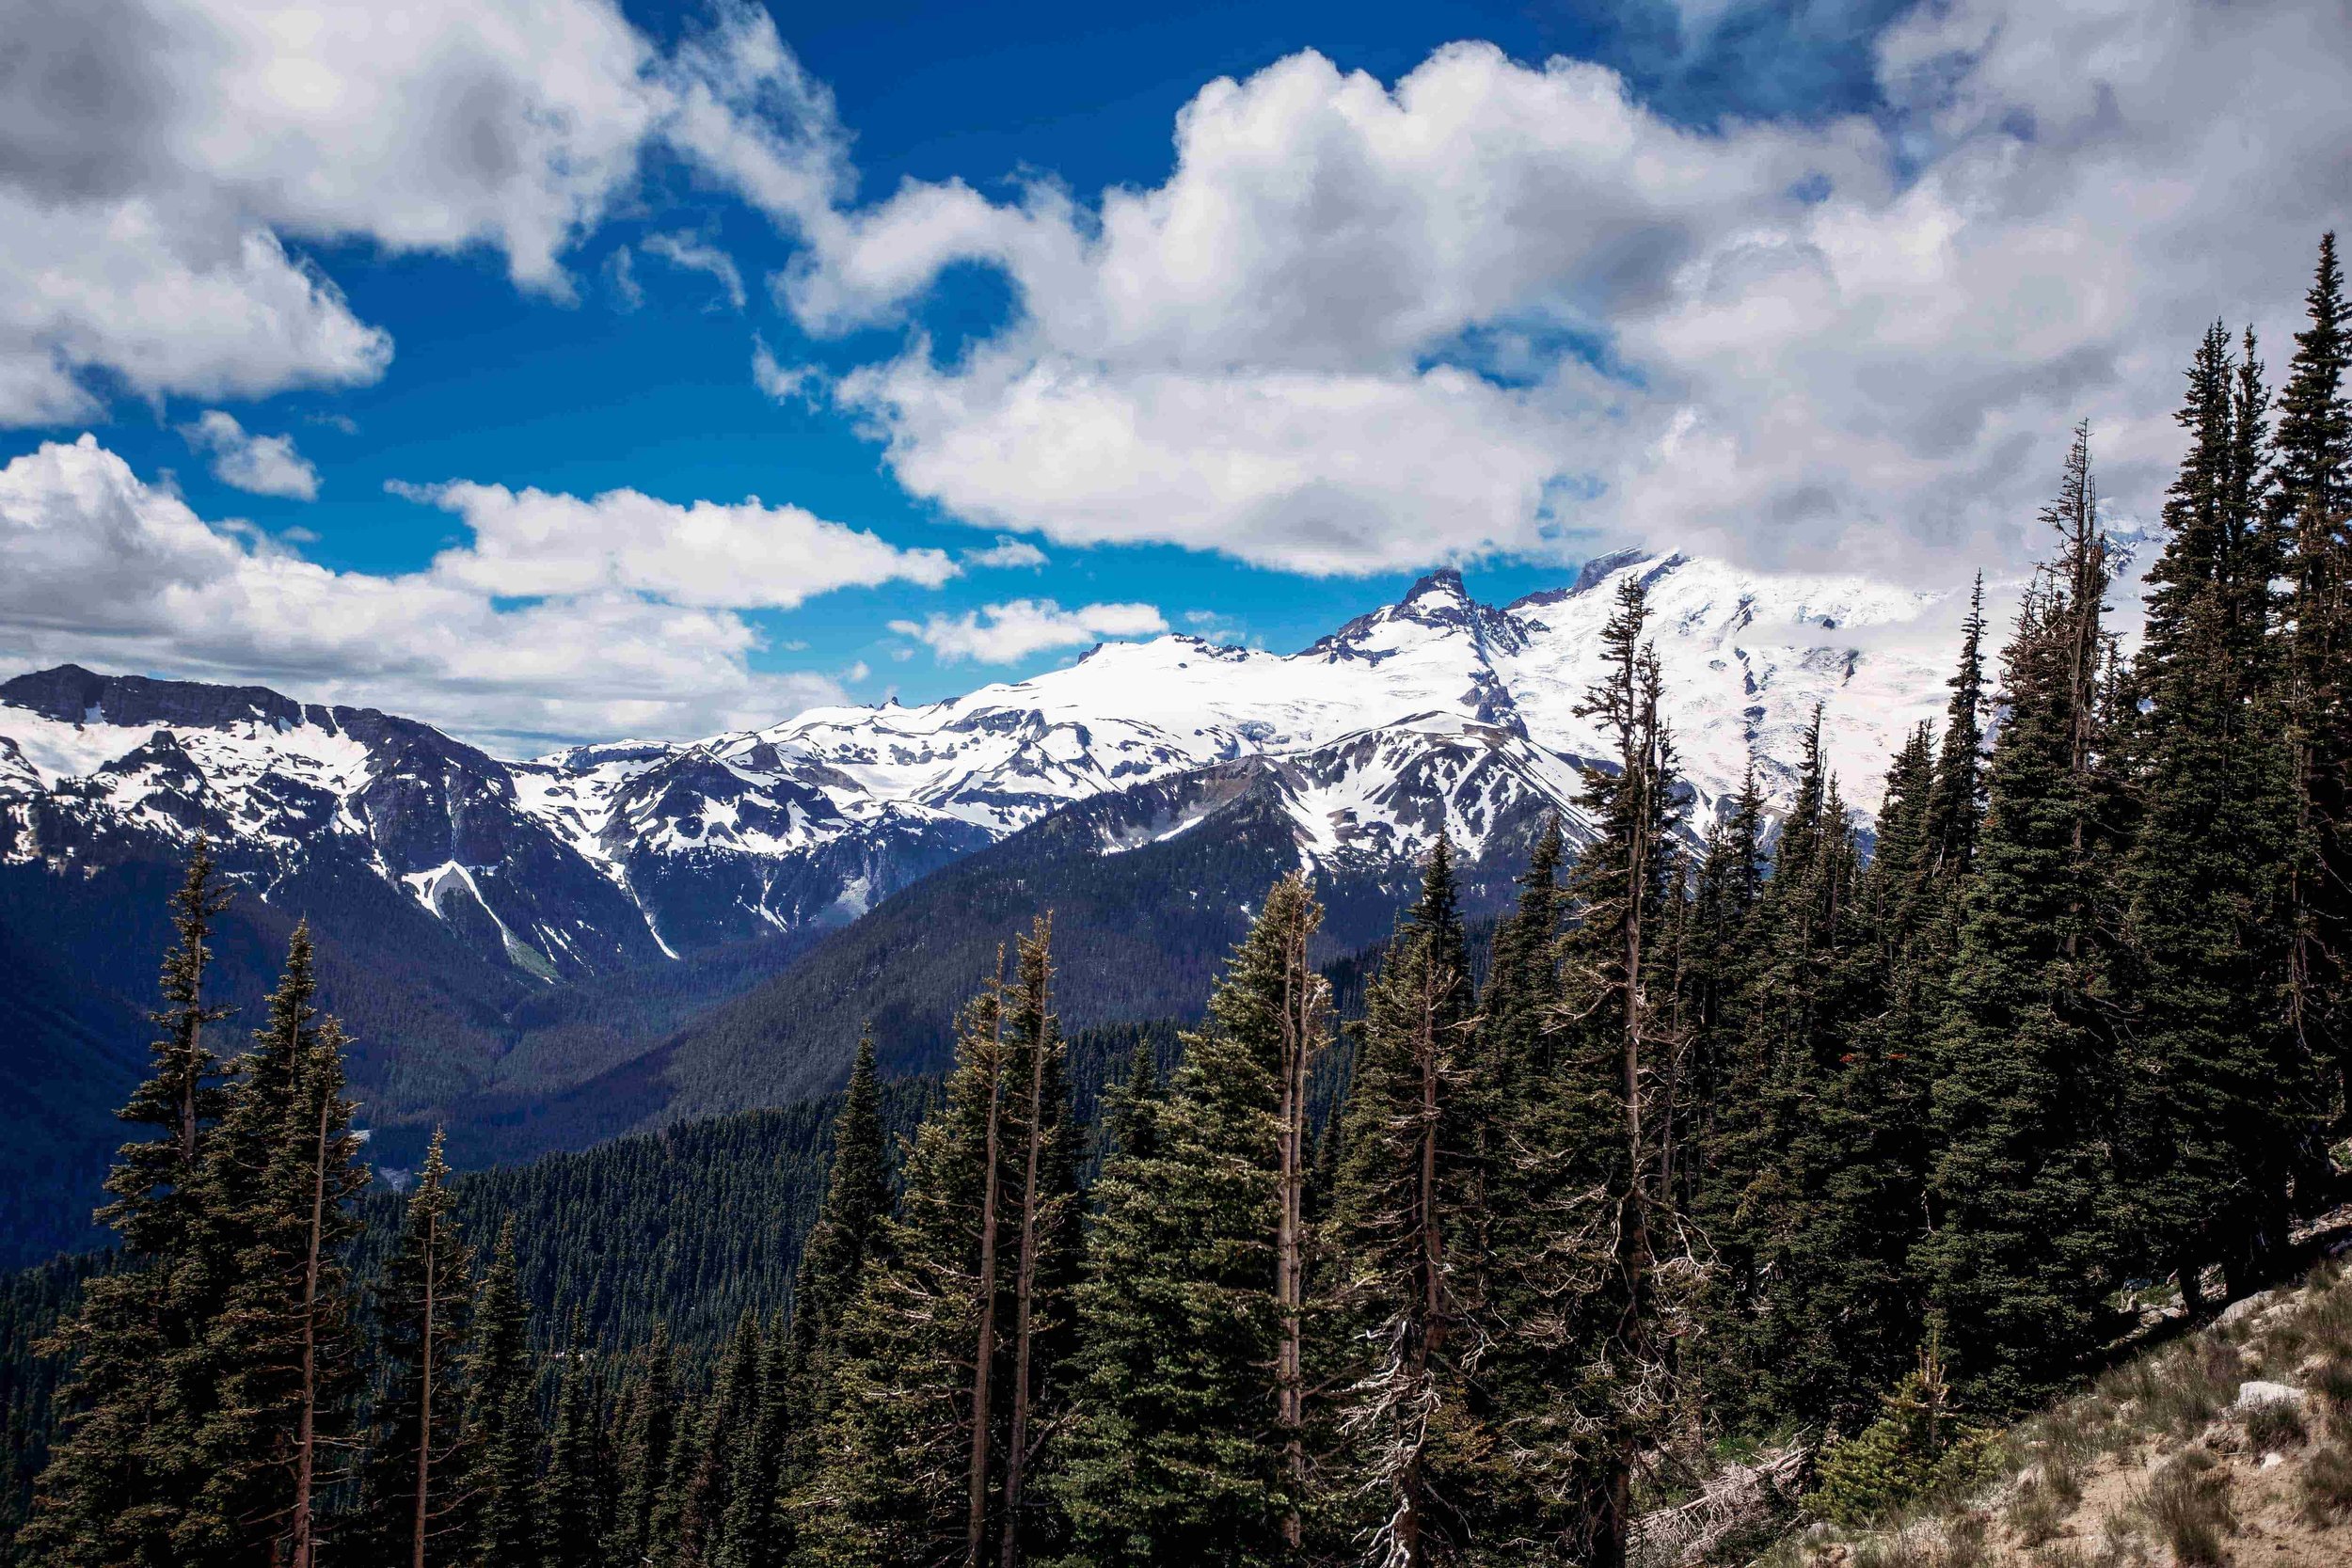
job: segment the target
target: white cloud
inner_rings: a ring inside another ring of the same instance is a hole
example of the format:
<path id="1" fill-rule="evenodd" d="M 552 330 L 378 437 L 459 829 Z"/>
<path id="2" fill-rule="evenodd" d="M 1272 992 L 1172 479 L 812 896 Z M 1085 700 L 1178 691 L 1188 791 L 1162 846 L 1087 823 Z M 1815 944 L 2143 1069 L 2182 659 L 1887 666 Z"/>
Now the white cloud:
<path id="1" fill-rule="evenodd" d="M 72 444 L 48 443 L 0 469 L 0 665 L 21 669 L 65 659 L 193 678 L 272 681 L 319 700 L 357 702 L 416 715 L 493 746 L 529 752 L 549 741 L 629 734 L 696 736 L 759 723 L 844 697 L 838 682 L 818 673 L 755 670 L 761 639 L 741 616 L 717 605 L 671 602 L 601 578 L 515 606 L 488 574 L 438 570 L 392 576 L 331 571 L 255 532 L 207 522 L 169 489 L 141 481 L 121 459 L 87 436 Z"/>
<path id="2" fill-rule="evenodd" d="M 1048 563 L 1048 558 L 1042 550 L 1024 540 L 1000 535 L 993 546 L 982 548 L 971 548 L 961 552 L 960 560 L 965 566 L 977 568 L 1041 568 Z"/>
<path id="3" fill-rule="evenodd" d="M 723 299 L 737 311 L 744 309 L 748 300 L 741 275 L 733 259 L 726 252 L 686 234 L 656 233 L 640 242 L 645 253 L 666 260 L 678 268 L 705 273 L 719 282 Z"/>
<path id="4" fill-rule="evenodd" d="M 614 0 L 421 0 L 390 8 L 275 0 L 82 0 L 78 5 L 15 7 L 0 68 L 0 424 L 97 418 L 108 379 L 143 397 L 225 397 L 373 382 L 392 355 L 389 335 L 357 318 L 335 285 L 288 245 L 361 242 L 393 252 L 489 250 L 521 287 L 566 297 L 573 290 L 564 258 L 634 187 L 644 148 L 662 143 L 731 183 L 750 178 L 758 151 L 764 189 L 794 179 L 825 190 L 839 158 L 829 108 L 784 51 L 765 12 L 742 0 L 720 0 L 708 23 L 666 55 L 630 24 Z"/>
<path id="5" fill-rule="evenodd" d="M 754 382 L 762 394 L 780 404 L 798 402 L 813 407 L 830 389 L 829 380 L 821 368 L 812 365 L 785 366 L 777 360 L 763 340 L 755 334 L 752 366 Z"/>
<path id="6" fill-rule="evenodd" d="M 713 608 L 792 608 L 818 593 L 898 579 L 934 587 L 959 573 L 956 564 L 939 549 L 899 549 L 871 533 L 822 519 L 796 505 L 766 506 L 755 497 L 733 504 L 699 500 L 684 506 L 624 488 L 589 498 L 465 482 L 431 485 L 393 484 L 393 492 L 462 516 L 473 535 L 470 545 L 442 552 L 430 566 L 434 578 L 504 596 L 573 595 L 603 592 L 652 594 L 675 604 Z"/>
<path id="7" fill-rule="evenodd" d="M 922 622 L 892 621 L 889 629 L 928 645 L 942 661 L 976 660 L 986 663 L 1010 663 L 1045 650 L 1091 644 L 1108 639 L 1152 636 L 1168 630 L 1166 620 L 1152 605 L 1136 603 L 1097 603 L 1064 611 L 1053 599 L 1023 599 L 985 606 L 956 618 L 934 613 Z"/>
<path id="8" fill-rule="evenodd" d="M 604 271 L 616 309 L 626 314 L 643 308 L 645 296 L 643 286 L 636 275 L 633 250 L 625 245 L 616 248 L 608 258 Z"/>
<path id="9" fill-rule="evenodd" d="M 964 182 L 909 182 L 877 205 L 844 206 L 841 181 L 780 187 L 770 209 L 807 243 L 775 289 L 806 328 L 824 332 L 902 320 L 950 264 L 1002 268 L 1020 305 L 1007 329 L 943 364 L 924 341 L 841 378 L 835 400 L 873 420 L 902 483 L 970 521 L 1074 543 L 1157 540 L 1310 572 L 1364 572 L 1501 550 L 1581 554 L 1620 541 L 1724 550 L 1763 565 L 1847 564 L 1947 580 L 1969 559 L 2014 560 L 2043 546 L 2031 522 L 2077 416 L 2094 420 L 2106 490 L 2124 515 L 2152 514 L 2176 449 L 2177 369 L 2212 316 L 2253 319 L 2282 360 L 2318 231 L 2351 212 L 2352 40 L 2338 0 L 2039 6 L 2010 0 L 1925 3 L 1879 40 L 1885 115 L 1805 123 L 1751 119 L 1704 134 L 1661 119 L 1607 69 L 1562 59 L 1526 66 L 1484 44 L 1449 45 L 1391 87 L 1308 53 L 1202 88 L 1176 118 L 1174 172 L 1158 187 L 1111 189 L 1086 204 L 1041 182 L 993 200 Z"/>
<path id="10" fill-rule="evenodd" d="M 230 414 L 215 408 L 202 413 L 198 420 L 178 427 L 191 447 L 213 456 L 213 473 L 223 483 L 249 493 L 306 500 L 316 499 L 320 479 L 314 467 L 299 454 L 290 435 L 267 436 L 247 433 Z"/>

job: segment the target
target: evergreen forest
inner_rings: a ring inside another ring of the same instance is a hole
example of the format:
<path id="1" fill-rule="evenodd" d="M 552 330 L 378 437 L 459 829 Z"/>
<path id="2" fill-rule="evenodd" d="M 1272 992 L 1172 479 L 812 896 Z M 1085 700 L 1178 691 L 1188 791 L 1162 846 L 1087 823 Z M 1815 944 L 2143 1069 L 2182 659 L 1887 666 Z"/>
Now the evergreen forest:
<path id="1" fill-rule="evenodd" d="M 1362 970 L 1311 959 L 1323 913 L 1305 872 L 1269 889 L 1192 1027 L 1061 1032 L 1057 929 L 1044 916 L 970 978 L 945 1078 L 881 1082 L 869 1041 L 840 1096 L 458 1179 L 437 1138 L 401 1194 L 374 1193 L 306 931 L 237 1053 L 206 976 L 226 893 L 199 842 L 175 895 L 152 1052 L 100 1215 L 116 1250 L 18 1277 L 0 1331 L 24 1497 L 12 1551 L 41 1568 L 1254 1568 L 1257 1564 L 1616 1568 L 1643 1560 L 1643 1521 L 1744 1445 L 1803 1449 L 1822 1488 L 1854 1485 L 1924 1402 L 1939 1414 L 1932 1463 L 2094 1370 L 2158 1292 L 2201 1320 L 2290 1269 L 2296 1226 L 2340 1202 L 2352 1086 L 2352 321 L 2330 235 L 2280 377 L 2250 335 L 2215 325 L 2190 355 L 2177 415 L 2185 443 L 2134 642 L 2120 636 L 2090 429 L 2061 433 L 2042 567 L 2010 624 L 1973 611 L 1954 655 L 1947 713 L 1888 758 L 1882 808 L 1866 836 L 1813 736 L 1785 812 L 1750 787 L 1712 822 L 1684 822 L 1671 716 L 1638 578 L 1626 581 L 1583 707 L 1613 740 L 1584 777 L 1589 839 L 1545 833 L 1502 921 L 1470 931 L 1442 838 L 1398 927 Z M 687 1205 L 723 1218 L 679 1246 L 666 1221 Z"/>

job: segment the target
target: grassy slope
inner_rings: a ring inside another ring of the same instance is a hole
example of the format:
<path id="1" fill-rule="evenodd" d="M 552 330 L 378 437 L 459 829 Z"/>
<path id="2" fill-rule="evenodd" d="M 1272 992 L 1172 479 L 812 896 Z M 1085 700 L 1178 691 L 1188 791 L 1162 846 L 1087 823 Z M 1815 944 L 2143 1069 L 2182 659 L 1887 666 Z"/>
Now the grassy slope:
<path id="1" fill-rule="evenodd" d="M 2352 1267 L 2330 1259 L 2298 1283 L 2244 1299 L 2205 1328 L 2179 1334 L 2111 1370 L 2083 1391 L 2002 1435 L 1997 1480 L 1851 1533 L 1819 1525 L 1788 1539 L 1761 1560 L 1765 1568 L 2340 1568 L 2352 1562 Z M 2293 1390 L 2276 1402 L 2259 1402 L 2240 1391 L 2258 1381 Z"/>

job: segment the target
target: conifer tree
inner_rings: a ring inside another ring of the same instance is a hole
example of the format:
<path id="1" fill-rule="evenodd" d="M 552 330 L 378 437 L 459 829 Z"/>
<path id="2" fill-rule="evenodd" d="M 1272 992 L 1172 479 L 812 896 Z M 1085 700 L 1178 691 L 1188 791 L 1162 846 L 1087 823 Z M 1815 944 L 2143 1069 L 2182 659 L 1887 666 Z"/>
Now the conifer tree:
<path id="1" fill-rule="evenodd" d="M 834 1157 L 820 1212 L 806 1240 L 795 1277 L 792 1313 L 778 1376 L 783 1451 L 776 1489 L 786 1505 L 774 1527 L 787 1533 L 797 1521 L 792 1500 L 805 1487 L 815 1470 L 818 1436 L 830 1416 L 832 1366 L 837 1348 L 840 1323 L 855 1298 L 869 1261 L 877 1255 L 890 1214 L 890 1178 L 879 1105 L 878 1078 L 870 1029 L 862 1036 L 843 1103 L 833 1127 Z M 779 1550 L 790 1551 L 788 1533 L 779 1541 Z"/>
<path id="2" fill-rule="evenodd" d="M 2352 840 L 2344 824 L 2352 800 L 2352 683 L 2344 670 L 2352 652 L 2352 542 L 2346 539 L 2346 518 L 2352 515 L 2352 407 L 2344 380 L 2352 358 L 2352 309 L 2345 300 L 2334 233 L 2324 235 L 2302 332 L 2277 403 L 2273 521 L 2291 587 L 2284 616 L 2286 703 L 2295 782 L 2296 840 L 2289 887 L 2296 915 L 2289 974 L 2292 1024 L 2305 1051 L 2335 1072 L 2338 1125 L 2352 1119 L 2352 1041 L 2346 1023 L 2345 972 L 2352 946 Z"/>
<path id="3" fill-rule="evenodd" d="M 2060 532 L 2060 553 L 2026 604 L 2003 665 L 2008 717 L 1991 758 L 1988 811 L 1965 889 L 1946 1017 L 1937 1038 L 1932 1123 L 1936 1152 L 1929 1184 L 1933 1231 L 1921 1245 L 1920 1265 L 1963 1399 L 1984 1411 L 2017 1410 L 2053 1386 L 2099 1338 L 2101 1301 L 2119 1259 L 2108 1226 L 2106 1135 L 2113 1107 L 2113 1052 L 2102 1001 L 2111 993 L 2103 948 L 2105 847 L 2098 842 L 2097 687 L 2100 623 L 2106 576 L 2085 432 L 2077 429 L 2059 499 L 2045 514 Z"/>
<path id="4" fill-rule="evenodd" d="M 294 1047 L 281 1072 L 269 1038 L 235 1085 L 201 1181 L 209 1193 L 243 1198 L 230 1218 L 244 1236 L 221 1313 L 205 1335 L 202 1356 L 219 1379 L 219 1400 L 195 1433 L 195 1454 L 204 1481 L 179 1532 L 191 1558 L 272 1556 L 293 1568 L 314 1568 L 326 1532 L 326 1500 L 348 1464 L 359 1377 L 343 1248 L 358 1227 L 350 1204 L 368 1180 L 344 1089 L 342 1027 L 328 1015 L 310 1028 L 289 1028 Z M 272 1013 L 293 1021 L 314 1013 L 310 970 L 291 960 Z M 295 949 L 307 959 L 307 942 L 298 932 Z"/>
<path id="5" fill-rule="evenodd" d="M 1017 1557 L 1052 1531 L 1043 1511 L 1005 1506 L 1014 1404 L 1026 1401 L 1022 1465 L 1029 1465 L 1066 1345 L 1078 1140 L 1069 1114 L 1060 1038 L 1051 1012 L 1048 927 L 1041 923 L 1024 945 L 1018 984 L 992 983 L 963 1012 L 945 1105 L 928 1117 L 905 1158 L 903 1195 L 855 1301 L 842 1319 L 821 1463 L 796 1509 L 803 1553 L 815 1563 L 928 1564 L 1003 1555 L 1009 1528 Z M 1021 1328 L 1023 1297 L 1028 1301 L 1027 1335 Z"/>
<path id="6" fill-rule="evenodd" d="M 1106 1093 L 1104 1121 L 1105 1161 L 1121 1154 L 1144 1160 L 1155 1156 L 1160 1147 L 1159 1116 L 1168 1097 L 1168 1087 L 1161 1083 L 1154 1048 L 1149 1037 L 1138 1035 L 1132 1048 L 1124 1077 Z"/>
<path id="7" fill-rule="evenodd" d="M 1534 847 L 1528 870 L 1518 879 L 1520 895 L 1514 913 L 1499 924 L 1493 942 L 1486 992 L 1481 1000 L 1480 1052 L 1491 1064 L 1495 1093 L 1506 1093 L 1520 1077 L 1549 1071 L 1551 1038 L 1545 1025 L 1557 993 L 1557 949 L 1564 902 L 1558 879 L 1565 850 L 1560 820 L 1555 815 L 1549 818 Z"/>
<path id="8" fill-rule="evenodd" d="M 2217 324 L 2199 347 L 2180 419 L 2191 440 L 2165 509 L 2169 541 L 2149 576 L 2147 633 L 2137 664 L 2133 736 L 2139 822 L 2120 877 L 2130 1026 L 2124 1033 L 2123 1194 L 2128 1223 L 2155 1266 L 2176 1271 L 2192 1308 L 2199 1304 L 2198 1275 L 2207 1261 L 2223 1260 L 2233 1291 L 2247 1290 L 2283 1239 L 2297 1155 L 2318 1141 L 2316 1082 L 2293 1031 L 2289 965 L 2293 918 L 2280 872 L 2295 849 L 2292 754 L 2261 638 L 2265 603 L 2278 565 L 2262 513 L 2265 477 L 2242 468 L 2262 445 L 2261 373 L 2233 362 L 2229 335 Z"/>
<path id="9" fill-rule="evenodd" d="M 761 1421 L 767 1359 L 760 1319 L 746 1307 L 719 1363 L 711 1386 L 697 1412 L 691 1465 L 683 1476 L 675 1539 L 671 1544 L 671 1560 L 680 1568 L 717 1568 L 726 1544 L 729 1513 L 739 1473 L 748 1481 L 755 1480 L 751 1459 Z"/>
<path id="10" fill-rule="evenodd" d="M 376 1290 L 377 1353 L 384 1392 L 378 1402 L 378 1421 L 363 1480 L 364 1531 L 375 1559 L 387 1568 L 421 1568 L 453 1560 L 453 1546 L 463 1521 L 463 1403 L 458 1381 L 472 1303 L 471 1256 L 453 1217 L 443 1135 L 437 1128 L 405 1208 L 400 1246 Z"/>
<path id="11" fill-rule="evenodd" d="M 1963 625 L 1962 650 L 1955 673 L 1947 683 L 1951 690 L 1923 824 L 1927 875 L 1945 887 L 1955 886 L 1972 865 L 1985 805 L 1982 753 L 1986 705 L 1982 641 L 1986 625 L 1983 615 L 1983 578 L 1979 573 L 1972 594 L 1970 609 Z"/>
<path id="12" fill-rule="evenodd" d="M 656 1528 L 668 1478 L 677 1414 L 673 1352 L 666 1322 L 656 1320 L 651 1341 L 639 1354 L 624 1393 L 616 1437 L 613 1520 L 604 1560 L 629 1568 L 640 1568 L 656 1558 Z"/>
<path id="13" fill-rule="evenodd" d="M 777 1509 L 788 1420 L 791 1346 L 784 1320 L 771 1318 L 762 1332 L 756 1379 L 742 1424 L 732 1437 L 725 1509 L 707 1558 L 713 1568 L 767 1568 L 781 1561 L 785 1540 L 778 1527 Z"/>
<path id="14" fill-rule="evenodd" d="M 1336 1312 L 1357 1352 L 1351 1379 L 1343 1395 L 1343 1487 L 1365 1502 L 1371 1559 L 1411 1567 L 1456 1559 L 1480 1539 L 1479 1501 L 1498 1448 L 1472 1395 L 1476 1364 L 1487 1336 L 1485 1259 L 1478 1254 L 1486 1174 L 1481 1166 L 1485 1085 L 1476 1070 L 1468 963 L 1448 842 L 1441 836 L 1430 853 L 1420 900 L 1408 911 L 1371 988 L 1345 1113 L 1346 1132 L 1333 1210 L 1334 1243 L 1340 1255 Z"/>
<path id="15" fill-rule="evenodd" d="M 1016 1568 L 1030 1543 L 1042 1544 L 1052 1527 L 1025 1490 L 1032 1465 L 1057 1411 L 1050 1407 L 1069 1339 L 1068 1300 L 1076 1281 L 1079 1256 L 1075 1243 L 1077 1155 L 1081 1140 L 1069 1113 L 1063 1043 L 1052 1006 L 1051 913 L 1021 942 L 1019 978 L 1008 1018 L 1009 1065 L 1012 1074 L 1009 1132 L 1008 1223 L 1013 1243 L 1009 1399 L 998 1549 L 999 1568 Z"/>
<path id="16" fill-rule="evenodd" d="M 609 1496 L 604 1466 L 601 1372 L 575 1317 L 557 1389 L 556 1415 L 546 1467 L 536 1487 L 535 1509 L 541 1538 L 539 1561 L 546 1568 L 602 1568 L 601 1547 L 609 1528 L 604 1503 Z"/>
<path id="17" fill-rule="evenodd" d="M 191 1435 L 185 1402 L 171 1396 L 167 1368 L 184 1355 L 203 1318 L 167 1310 L 175 1276 L 186 1266 L 195 1238 L 211 1233 L 195 1209 L 203 1195 L 196 1178 L 224 1103 L 223 1069 L 204 1032 L 230 1011 L 205 998 L 212 932 L 229 899 L 204 837 L 198 836 L 171 906 L 178 941 L 164 958 L 152 1070 L 119 1115 L 153 1134 L 124 1146 L 105 1186 L 111 1199 L 97 1215 L 121 1237 L 125 1266 L 88 1281 L 78 1311 L 48 1350 L 73 1358 L 71 1378 L 58 1395 L 70 1423 L 42 1476 L 23 1545 L 36 1560 L 72 1568 L 85 1564 L 161 1564 L 171 1560 L 170 1533 L 191 1487 L 183 1450 Z"/>
<path id="18" fill-rule="evenodd" d="M 1655 1441 L 1673 1402 L 1665 1317 L 1683 1313 L 1680 1290 L 1663 1291 L 1661 1239 L 1677 1235 L 1649 1101 L 1672 1017 L 1671 975 L 1651 974 L 1681 880 L 1671 841 L 1675 753 L 1661 715 L 1661 670 L 1643 636 L 1648 611 L 1642 583 L 1629 578 L 1603 634 L 1604 672 L 1578 710 L 1597 720 L 1615 749 L 1614 766 L 1587 768 L 1584 795 L 1597 835 L 1580 853 L 1566 883 L 1576 920 L 1564 939 L 1554 1070 L 1540 1091 L 1515 1094 L 1505 1107 L 1517 1196 L 1502 1207 L 1512 1222 L 1499 1232 L 1490 1277 L 1511 1287 L 1494 1313 L 1508 1328 L 1495 1342 L 1523 1364 L 1488 1374 L 1504 1391 L 1495 1403 L 1513 1455 L 1486 1480 L 1515 1534 L 1569 1560 L 1609 1568 L 1622 1565 L 1631 1523 L 1631 1455 Z M 1677 1282 L 1690 1275 L 1677 1244 L 1669 1258 Z"/>
<path id="19" fill-rule="evenodd" d="M 1910 1361 L 1922 1326 L 1909 1269 L 1924 1180 L 1919 1074 L 1908 1065 L 1912 1053 L 1883 1036 L 1890 1009 L 1888 952 L 1900 939 L 1878 931 L 1836 779 L 1827 777 L 1817 731 L 1808 744 L 1798 797 L 1756 928 L 1762 966 L 1754 985 L 1750 1021 L 1756 1058 L 1767 1063 L 1759 1155 L 1735 1227 L 1753 1272 L 1751 1314 L 1737 1370 L 1750 1431 L 1789 1419 L 1854 1426 Z M 1930 766 L 1923 734 L 1897 757 L 1886 797 L 1894 841 L 1878 884 L 1880 909 L 1899 915 L 1898 889 L 1926 847 L 1917 827 Z"/>
<path id="20" fill-rule="evenodd" d="M 1302 1536 L 1307 1478 L 1303 1296 L 1309 1250 L 1299 1178 L 1306 1156 L 1303 1093 L 1308 1072 L 1327 1043 L 1328 989 L 1306 957 L 1321 914 L 1303 874 L 1275 883 L 1248 938 L 1237 947 L 1164 1097 L 1154 1089 L 1149 1050 L 1139 1046 L 1120 1107 L 1116 1146 L 1093 1192 L 1100 1210 L 1088 1241 L 1088 1275 L 1077 1294 L 1080 1353 L 1057 1490 L 1079 1560 L 1101 1565 L 1236 1565 L 1292 1560 Z"/>
<path id="21" fill-rule="evenodd" d="M 520 1294 L 513 1218 L 504 1220 L 476 1299 L 466 1380 L 465 1449 L 468 1462 L 464 1491 L 465 1562 L 471 1568 L 536 1568 L 541 1541 L 532 1515 L 542 1434 L 537 1394 L 538 1375 L 531 1346 L 528 1306 Z"/>

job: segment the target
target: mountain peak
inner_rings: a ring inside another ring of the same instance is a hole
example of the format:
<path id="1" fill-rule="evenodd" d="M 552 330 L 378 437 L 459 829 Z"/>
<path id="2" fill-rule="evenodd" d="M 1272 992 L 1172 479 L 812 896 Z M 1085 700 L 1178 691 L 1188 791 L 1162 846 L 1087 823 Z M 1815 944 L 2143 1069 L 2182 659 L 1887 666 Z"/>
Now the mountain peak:
<path id="1" fill-rule="evenodd" d="M 172 724 L 216 727 L 244 721 L 293 724 L 304 722 L 304 705 L 270 689 L 258 686 L 236 687 L 125 675 L 104 675 L 71 663 L 21 675 L 0 684 L 0 705 L 22 708 L 72 725 L 95 721 L 124 727 Z"/>
<path id="2" fill-rule="evenodd" d="M 1398 602 L 1400 608 L 1410 607 L 1429 598 L 1451 599 L 1466 603 L 1470 600 L 1459 571 L 1452 566 L 1440 566 L 1416 580 Z"/>

